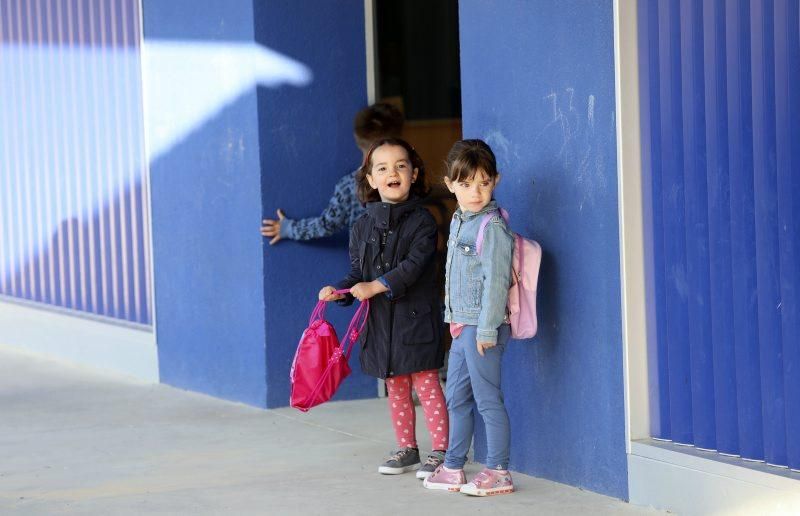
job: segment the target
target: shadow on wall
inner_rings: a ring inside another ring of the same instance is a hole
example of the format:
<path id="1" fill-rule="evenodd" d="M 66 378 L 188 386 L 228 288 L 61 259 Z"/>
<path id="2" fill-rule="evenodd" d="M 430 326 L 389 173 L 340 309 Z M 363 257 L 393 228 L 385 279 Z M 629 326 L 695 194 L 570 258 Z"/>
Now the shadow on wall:
<path id="1" fill-rule="evenodd" d="M 8 296 L 146 325 L 153 324 L 150 258 L 149 215 L 141 180 L 148 168 L 143 162 L 146 132 L 151 163 L 163 156 L 256 84 L 305 86 L 311 81 L 311 71 L 304 65 L 254 43 L 148 40 L 141 53 L 137 46 L 75 46 L 8 43 L 2 46 L 4 68 L 17 64 L 29 70 L 40 70 L 42 76 L 30 77 L 10 69 L 8 91 L 27 94 L 0 118 L 5 124 L 24 124 L 37 138 L 35 142 L 24 140 L 6 149 L 12 167 L 29 161 L 18 148 L 42 148 L 31 168 L 32 181 L 15 179 L 10 168 L 4 171 L 15 192 L 6 192 L 10 219 L 19 221 L 16 228 L 9 223 L 10 239 L 19 246 L 6 245 L 2 275 Z M 147 99 L 147 128 L 142 128 L 142 95 Z M 65 118 L 37 116 L 39 110 L 61 114 Z M 36 240 L 36 229 L 53 237 Z M 229 140 L 231 151 L 244 143 Z"/>
<path id="2" fill-rule="evenodd" d="M 52 232 L 50 238 L 35 252 L 5 276 L 5 284 L 22 285 L 24 276 L 28 281 L 28 288 L 19 297 L 32 301 L 145 325 L 152 324 L 152 311 L 150 293 L 149 245 L 144 245 L 145 239 L 141 238 L 134 245 L 131 236 L 137 233 L 147 234 L 144 215 L 139 210 L 131 211 L 131 200 L 138 206 L 142 205 L 143 191 L 141 182 L 137 181 L 88 216 L 81 215 L 62 220 Z M 31 287 L 29 278 L 36 278 L 36 289 Z M 121 244 L 120 237 L 127 239 L 127 244 Z"/>

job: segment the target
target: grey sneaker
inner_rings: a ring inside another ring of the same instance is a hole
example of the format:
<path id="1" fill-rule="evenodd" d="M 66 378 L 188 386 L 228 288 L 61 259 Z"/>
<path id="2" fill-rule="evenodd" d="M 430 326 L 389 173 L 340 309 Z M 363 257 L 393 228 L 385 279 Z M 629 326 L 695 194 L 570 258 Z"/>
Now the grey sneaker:
<path id="1" fill-rule="evenodd" d="M 410 471 L 417 470 L 420 466 L 420 461 L 418 449 L 407 447 L 399 450 L 389 457 L 388 460 L 381 465 L 378 470 L 381 474 L 393 475 L 400 474 Z"/>
<path id="2" fill-rule="evenodd" d="M 444 462 L 445 456 L 445 452 L 433 450 L 429 455 L 424 465 L 416 472 L 416 477 L 420 479 L 425 479 L 432 475 L 435 469 Z"/>

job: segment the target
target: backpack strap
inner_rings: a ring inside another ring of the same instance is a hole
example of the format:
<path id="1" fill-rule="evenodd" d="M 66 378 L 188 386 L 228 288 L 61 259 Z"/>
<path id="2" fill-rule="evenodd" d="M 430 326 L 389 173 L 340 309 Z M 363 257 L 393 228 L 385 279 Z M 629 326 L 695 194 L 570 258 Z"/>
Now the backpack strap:
<path id="1" fill-rule="evenodd" d="M 367 322 L 370 307 L 370 303 L 369 299 L 364 299 L 360 304 L 347 329 L 341 346 L 343 353 L 347 360 L 349 360 L 353 346 L 358 339 Z"/>
<path id="2" fill-rule="evenodd" d="M 501 216 L 508 225 L 509 223 L 509 217 L 508 213 L 505 209 L 501 208 L 498 210 L 494 210 L 485 214 L 482 218 L 481 224 L 478 233 L 476 243 L 476 250 L 477 254 L 481 254 L 482 246 L 484 238 L 485 229 L 487 225 L 495 214 L 499 212 Z"/>
<path id="3" fill-rule="evenodd" d="M 347 363 L 349 361 L 353 346 L 357 340 L 367 321 L 369 310 L 369 300 L 365 299 L 360 305 L 353 317 L 347 330 L 344 338 L 339 347 L 335 349 L 333 354 L 329 359 L 325 370 L 320 376 L 318 381 L 308 398 L 315 401 L 323 385 L 328 381 L 329 371 L 337 365 L 339 355 L 343 357 Z M 335 291 L 335 294 L 348 293 L 349 289 Z M 309 409 L 300 409 L 305 412 Z"/>
<path id="4" fill-rule="evenodd" d="M 324 319 L 325 309 L 327 302 L 325 301 L 318 301 L 318 302 L 312 313 L 310 317 L 308 326 L 310 326 L 317 320 Z M 336 290 L 331 294 L 338 295 L 350 293 L 350 289 L 339 289 L 341 290 Z"/>

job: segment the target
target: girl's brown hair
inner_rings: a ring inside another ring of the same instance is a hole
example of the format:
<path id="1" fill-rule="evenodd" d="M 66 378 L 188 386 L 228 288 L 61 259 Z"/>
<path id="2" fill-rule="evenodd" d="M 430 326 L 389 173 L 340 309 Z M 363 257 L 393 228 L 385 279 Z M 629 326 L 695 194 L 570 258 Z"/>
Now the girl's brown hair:
<path id="1" fill-rule="evenodd" d="M 463 179 L 467 180 L 471 179 L 478 170 L 483 170 L 489 179 L 494 179 L 499 173 L 497 169 L 496 160 L 495 156 L 489 145 L 479 139 L 467 139 L 456 142 L 450 150 L 446 159 L 446 177 L 452 182 L 456 182 Z"/>
<path id="2" fill-rule="evenodd" d="M 392 146 L 398 146 L 404 148 L 409 158 L 412 170 L 417 169 L 417 179 L 412 183 L 410 191 L 410 197 L 415 195 L 421 197 L 427 196 L 428 190 L 426 180 L 425 167 L 423 161 L 417 152 L 409 143 L 402 139 L 398 138 L 383 138 L 374 142 L 366 153 L 364 161 L 356 176 L 357 195 L 362 204 L 370 202 L 380 201 L 380 197 L 378 191 L 370 186 L 366 176 L 371 173 L 373 153 L 380 147 L 385 145 Z"/>

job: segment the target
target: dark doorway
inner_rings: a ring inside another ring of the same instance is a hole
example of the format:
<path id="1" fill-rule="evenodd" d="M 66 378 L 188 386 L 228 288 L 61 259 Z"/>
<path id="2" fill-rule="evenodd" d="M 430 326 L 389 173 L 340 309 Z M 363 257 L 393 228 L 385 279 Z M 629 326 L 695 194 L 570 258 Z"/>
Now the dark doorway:
<path id="1" fill-rule="evenodd" d="M 461 137 L 461 114 L 458 9 L 458 0 L 374 0 L 376 75 L 376 98 L 394 103 L 403 110 L 407 119 L 405 136 L 417 149 L 424 160 L 429 171 L 432 185 L 441 183 L 444 158 L 451 145 Z"/>
<path id="2" fill-rule="evenodd" d="M 440 272 L 442 299 L 444 298 L 444 267 L 450 220 L 456 205 L 454 197 L 443 185 L 444 162 L 451 145 L 462 137 L 458 16 L 458 0 L 374 0 L 373 9 L 375 37 L 374 42 L 376 99 L 397 105 L 407 117 L 403 135 L 415 148 L 425 162 L 431 192 L 425 205 L 436 219 L 439 226 L 439 239 L 437 262 Z M 442 333 L 445 350 L 450 348 L 451 339 L 446 327 Z M 446 364 L 441 375 L 446 379 Z"/>

